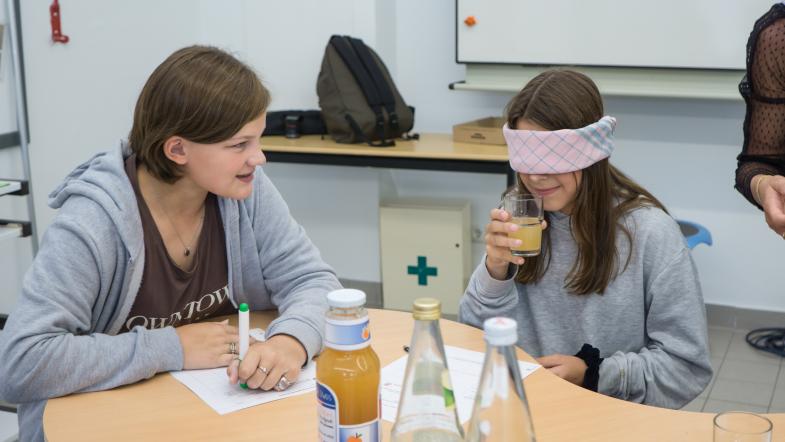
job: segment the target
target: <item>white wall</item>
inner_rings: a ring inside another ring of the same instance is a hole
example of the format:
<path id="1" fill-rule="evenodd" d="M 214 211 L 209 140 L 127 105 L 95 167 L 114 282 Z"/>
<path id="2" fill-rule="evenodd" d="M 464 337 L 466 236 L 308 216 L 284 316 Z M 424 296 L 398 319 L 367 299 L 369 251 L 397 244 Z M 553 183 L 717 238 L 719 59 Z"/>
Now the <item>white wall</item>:
<path id="1" fill-rule="evenodd" d="M 208 43 L 229 48 L 256 67 L 274 94 L 273 109 L 318 108 L 314 84 L 328 36 L 337 33 L 356 35 L 375 46 L 391 70 L 405 99 L 417 108 L 415 130 L 423 132 L 449 132 L 453 124 L 478 117 L 500 114 L 508 98 L 508 94 L 448 91 L 448 83 L 464 78 L 464 67 L 454 63 L 454 0 L 341 1 L 321 2 L 314 0 L 220 2 L 216 0 L 108 2 L 91 0 L 62 4 L 63 31 L 72 38 L 68 46 L 49 44 L 48 0 L 26 0 L 22 6 L 32 138 L 31 146 L 39 225 L 46 227 L 55 213 L 45 207 L 47 194 L 71 168 L 95 152 L 109 148 L 129 131 L 135 97 L 151 70 L 174 49 L 192 43 Z M 742 102 L 637 99 L 607 99 L 607 112 L 619 118 L 618 149 L 612 160 L 662 199 L 676 216 L 700 222 L 713 231 L 715 246 L 699 246 L 695 253 L 707 302 L 785 311 L 785 297 L 780 293 L 785 277 L 775 266 L 785 252 L 785 243 L 765 228 L 761 215 L 733 190 L 733 171 L 741 140 Z M 390 193 L 471 199 L 473 228 L 481 230 L 505 183 L 504 176 L 447 172 L 403 171 L 305 165 L 269 164 L 267 170 L 296 215 L 341 277 L 379 282 L 378 203 Z M 0 267 L 0 280 L 18 278 L 18 271 Z M 475 262 L 482 251 L 482 244 L 475 244 Z M 16 293 L 1 289 L 0 299 Z"/>

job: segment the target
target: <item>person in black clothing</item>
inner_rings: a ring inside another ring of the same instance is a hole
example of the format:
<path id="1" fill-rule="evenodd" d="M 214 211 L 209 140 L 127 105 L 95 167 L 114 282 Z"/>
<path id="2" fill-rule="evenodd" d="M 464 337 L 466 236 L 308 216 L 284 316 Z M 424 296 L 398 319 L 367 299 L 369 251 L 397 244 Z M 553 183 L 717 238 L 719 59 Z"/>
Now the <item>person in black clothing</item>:
<path id="1" fill-rule="evenodd" d="M 736 181 L 735 188 L 753 204 L 764 211 L 767 224 L 778 234 L 785 238 L 785 2 L 779 2 L 757 20 L 747 43 L 747 72 L 739 87 L 747 107 L 744 125 L 744 142 L 742 152 L 737 158 Z"/>

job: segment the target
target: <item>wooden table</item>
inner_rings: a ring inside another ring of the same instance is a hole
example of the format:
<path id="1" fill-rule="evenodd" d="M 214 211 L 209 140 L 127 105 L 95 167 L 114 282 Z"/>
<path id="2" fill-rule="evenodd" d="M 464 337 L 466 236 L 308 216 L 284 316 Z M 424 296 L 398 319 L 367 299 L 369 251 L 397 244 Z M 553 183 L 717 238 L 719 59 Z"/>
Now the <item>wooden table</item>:
<path id="1" fill-rule="evenodd" d="M 302 395 L 242 410 L 222 416 L 217 414 L 188 389 L 165 372 L 145 381 L 108 391 L 73 395 L 48 401 L 44 416 L 44 428 L 47 439 L 52 442 L 96 440 L 101 441 L 183 440 L 238 441 L 315 441 L 317 434 L 316 401 L 313 394 Z M 562 380 L 540 368 L 523 382 L 529 398 L 538 441 L 712 441 L 712 414 L 671 410 L 634 404 L 593 393 Z M 373 345 L 384 366 L 402 356 L 402 346 L 409 343 L 413 322 L 410 314 L 392 311 L 370 310 Z M 480 351 L 484 349 L 481 330 L 443 319 L 440 325 L 446 344 Z M 768 418 L 774 422 L 774 440 L 785 440 L 785 414 L 768 414 Z M 265 328 L 275 315 L 270 312 L 252 314 L 252 326 Z M 384 432 L 389 435 L 391 424 L 384 421 Z M 519 358 L 527 360 L 532 359 L 519 349 Z"/>
<path id="2" fill-rule="evenodd" d="M 508 163 L 507 147 L 503 145 L 492 145 L 454 142 L 450 134 L 421 134 L 419 140 L 404 141 L 399 139 L 395 140 L 396 145 L 391 147 L 373 147 L 366 144 L 340 144 L 333 141 L 327 136 L 310 135 L 290 140 L 281 136 L 266 136 L 261 139 L 262 149 L 270 162 L 334 165 L 404 169 L 455 171 L 502 174 L 507 175 L 507 184 L 512 185 L 514 174 Z"/>

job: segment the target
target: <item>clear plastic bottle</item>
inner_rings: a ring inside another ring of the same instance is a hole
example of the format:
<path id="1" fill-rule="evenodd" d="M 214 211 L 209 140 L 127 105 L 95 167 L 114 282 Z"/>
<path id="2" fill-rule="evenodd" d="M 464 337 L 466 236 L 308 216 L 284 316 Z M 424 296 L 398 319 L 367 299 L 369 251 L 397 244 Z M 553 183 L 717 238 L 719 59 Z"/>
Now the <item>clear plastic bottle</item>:
<path id="1" fill-rule="evenodd" d="M 485 339 L 487 346 L 483 368 L 467 433 L 466 442 L 535 442 L 535 437 L 530 413 L 514 348 L 517 337 L 517 322 L 508 318 L 498 317 L 489 319 L 484 322 Z"/>
<path id="2" fill-rule="evenodd" d="M 377 442 L 381 440 L 380 377 L 380 364 L 378 356 L 370 346 L 369 318 L 364 307 L 366 299 L 365 293 L 359 290 L 349 289 L 331 291 L 327 296 L 329 308 L 326 319 L 325 340 L 325 351 L 317 358 L 317 396 L 319 416 L 319 441 L 328 442 L 343 442 L 359 440 L 365 442 Z"/>
<path id="3" fill-rule="evenodd" d="M 391 440 L 395 442 L 458 442 L 463 440 L 463 430 L 459 421 L 442 338 L 439 326 L 441 304 L 436 298 L 420 298 L 415 300 L 413 312 L 415 323 L 400 400 L 398 406 L 397 419 L 392 429 Z"/>

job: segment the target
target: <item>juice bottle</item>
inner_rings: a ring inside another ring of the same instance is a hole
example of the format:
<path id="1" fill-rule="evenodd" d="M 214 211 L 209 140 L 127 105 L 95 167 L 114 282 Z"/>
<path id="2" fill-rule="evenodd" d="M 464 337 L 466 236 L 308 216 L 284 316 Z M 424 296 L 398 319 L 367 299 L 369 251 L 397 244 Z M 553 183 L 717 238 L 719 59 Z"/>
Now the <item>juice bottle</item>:
<path id="1" fill-rule="evenodd" d="M 319 415 L 319 440 L 325 442 L 377 442 L 381 439 L 380 372 L 380 363 L 378 357 L 370 345 L 369 319 L 364 306 L 366 297 L 363 291 L 352 289 L 342 289 L 328 293 L 329 310 L 326 318 L 325 341 L 326 350 L 317 358 L 317 396 Z"/>

